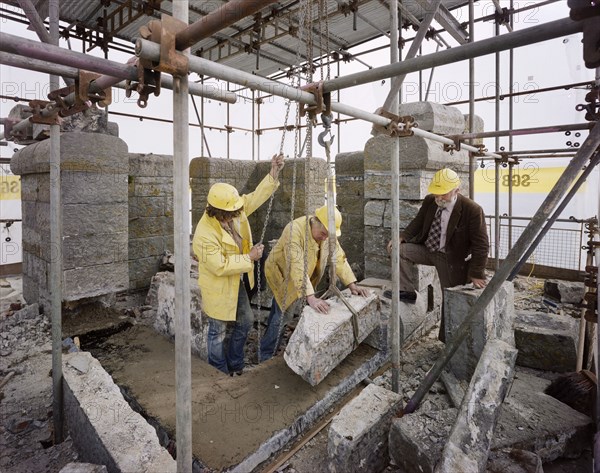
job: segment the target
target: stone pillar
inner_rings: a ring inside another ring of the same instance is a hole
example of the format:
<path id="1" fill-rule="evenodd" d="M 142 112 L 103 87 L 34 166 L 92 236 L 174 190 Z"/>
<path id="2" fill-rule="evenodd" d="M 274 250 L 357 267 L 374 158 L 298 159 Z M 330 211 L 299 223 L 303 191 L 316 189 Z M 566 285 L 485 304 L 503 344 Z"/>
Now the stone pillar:
<path id="1" fill-rule="evenodd" d="M 63 300 L 70 301 L 111 294 L 128 289 L 128 258 L 127 235 L 128 215 L 127 192 L 128 158 L 127 145 L 118 137 L 97 133 L 72 132 L 61 134 L 61 168 L 63 236 Z M 49 168 L 50 140 L 44 140 L 22 149 L 15 153 L 11 162 L 11 171 L 21 176 L 23 232 L 23 292 L 26 302 L 47 306 L 49 302 L 49 266 L 53 253 L 50 243 L 50 181 Z"/>
<path id="2" fill-rule="evenodd" d="M 336 203 L 343 217 L 342 226 L 342 234 L 340 238 L 340 243 L 346 254 L 348 260 L 358 280 L 363 279 L 365 262 L 364 255 L 364 183 L 364 152 L 355 152 L 338 154 L 335 161 L 336 181 Z"/>
<path id="3" fill-rule="evenodd" d="M 153 277 L 159 269 L 160 256 L 165 250 L 173 252 L 173 165 L 172 156 L 168 156 L 148 154 L 129 154 L 129 288 L 135 290 L 148 288 Z"/>

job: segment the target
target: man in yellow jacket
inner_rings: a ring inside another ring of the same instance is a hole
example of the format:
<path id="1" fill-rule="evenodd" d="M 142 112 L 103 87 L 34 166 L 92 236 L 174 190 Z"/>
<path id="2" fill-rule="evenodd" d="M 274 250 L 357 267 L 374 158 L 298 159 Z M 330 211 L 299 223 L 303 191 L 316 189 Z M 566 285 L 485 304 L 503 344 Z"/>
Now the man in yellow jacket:
<path id="1" fill-rule="evenodd" d="M 193 240 L 193 249 L 199 261 L 198 269 L 199 273 L 198 281 L 201 293 L 203 310 L 209 317 L 209 329 L 207 338 L 208 360 L 211 365 L 228 374 L 241 374 L 244 367 L 244 346 L 253 321 L 253 315 L 245 281 L 250 289 L 254 287 L 254 262 L 260 259 L 265 245 L 259 244 L 253 246 L 250 226 L 247 217 L 263 204 L 279 186 L 278 175 L 284 164 L 283 155 L 277 155 L 272 158 L 270 172 L 252 193 L 240 196 L 234 186 L 224 183 L 214 184 L 209 191 L 207 198 L 207 208 L 196 228 Z M 236 322 L 226 350 L 224 344 L 227 322 Z"/>
<path id="2" fill-rule="evenodd" d="M 261 340 L 260 351 L 260 360 L 264 361 L 272 357 L 278 349 L 280 335 L 286 323 L 285 319 L 282 315 L 282 309 L 288 316 L 292 314 L 296 305 L 300 301 L 305 289 L 307 304 L 320 313 L 327 313 L 330 305 L 324 300 L 317 298 L 314 290 L 324 274 L 328 259 L 329 249 L 327 205 L 317 209 L 314 216 L 304 216 L 296 219 L 287 225 L 277 243 L 265 262 L 265 273 L 267 281 L 274 295 L 265 333 Z M 352 294 L 365 296 L 369 294 L 366 290 L 357 286 L 355 277 L 338 240 L 334 254 L 334 261 L 337 276 L 350 290 Z M 335 212 L 336 236 L 341 236 L 342 216 L 336 207 Z M 305 255 L 307 259 L 307 273 L 304 266 Z M 308 239 L 305 239 L 308 225 Z"/>

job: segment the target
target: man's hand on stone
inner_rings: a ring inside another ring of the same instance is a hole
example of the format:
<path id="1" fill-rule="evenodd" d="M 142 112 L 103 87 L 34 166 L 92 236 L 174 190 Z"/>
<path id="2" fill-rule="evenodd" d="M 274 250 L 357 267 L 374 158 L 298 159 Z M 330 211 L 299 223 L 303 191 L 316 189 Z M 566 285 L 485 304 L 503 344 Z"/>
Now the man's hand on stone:
<path id="1" fill-rule="evenodd" d="M 471 281 L 474 287 L 477 288 L 482 288 L 486 287 L 487 283 L 486 279 L 471 278 Z"/>
<path id="2" fill-rule="evenodd" d="M 390 240 L 387 246 L 387 251 L 390 256 L 392 252 L 392 240 Z M 399 242 L 400 244 L 404 243 L 404 239 L 402 238 L 401 237 Z"/>
<path id="3" fill-rule="evenodd" d="M 314 296 L 315 295 L 310 295 L 312 296 L 307 296 L 307 302 L 311 308 L 312 308 L 318 312 L 323 314 L 327 314 L 329 311 L 330 306 L 327 302 Z"/>
<path id="4" fill-rule="evenodd" d="M 348 287 L 353 295 L 359 295 L 363 297 L 367 297 L 369 295 L 369 291 L 366 289 L 358 286 L 353 281 Z"/>

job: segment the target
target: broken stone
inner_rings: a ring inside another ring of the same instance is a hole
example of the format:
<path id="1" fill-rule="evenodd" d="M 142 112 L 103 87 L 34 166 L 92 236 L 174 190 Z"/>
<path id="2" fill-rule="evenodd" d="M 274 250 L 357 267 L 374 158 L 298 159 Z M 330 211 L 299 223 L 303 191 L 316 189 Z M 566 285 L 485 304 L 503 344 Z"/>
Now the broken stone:
<path id="1" fill-rule="evenodd" d="M 89 358 L 81 353 L 79 353 L 80 356 L 75 355 L 70 358 L 68 362 L 68 365 L 74 368 L 78 371 L 83 374 L 87 373 L 89 369 Z"/>
<path id="2" fill-rule="evenodd" d="M 559 372 L 574 371 L 576 366 L 578 336 L 578 325 L 576 320 L 568 316 L 532 311 L 517 311 L 515 322 L 515 343 L 519 352 L 517 360 L 517 365 L 543 370 Z"/>
<path id="3" fill-rule="evenodd" d="M 479 472 L 483 473 L 486 467 L 490 446 L 501 407 L 512 380 L 517 351 L 514 347 L 499 339 L 494 339 L 487 342 L 477 366 L 447 442 L 442 453 L 441 463 L 436 467 L 436 472 L 443 473 L 453 473 L 459 471 Z"/>
<path id="4" fill-rule="evenodd" d="M 146 299 L 146 305 L 151 306 L 156 310 L 144 310 L 143 319 L 154 327 L 156 331 L 173 340 L 175 336 L 175 276 L 173 272 L 165 271 L 154 274 Z M 196 277 L 190 277 L 190 285 L 191 295 L 190 300 L 191 328 L 191 342 L 192 352 L 206 361 L 208 356 L 207 351 L 208 317 L 201 310 L 201 296 Z"/>
<path id="5" fill-rule="evenodd" d="M 511 282 L 505 282 L 497 292 L 482 314 L 476 315 L 469 327 L 468 334 L 449 363 L 449 369 L 459 380 L 470 380 L 484 348 L 488 340 L 497 338 L 505 341 L 510 345 L 514 346 L 514 340 L 513 323 L 515 315 L 514 306 L 514 290 Z M 451 340 L 471 308 L 482 293 L 484 289 L 474 289 L 472 284 L 445 289 L 444 293 L 445 333 L 447 341 Z"/>
<path id="6" fill-rule="evenodd" d="M 106 466 L 102 465 L 98 465 L 89 463 L 77 463 L 73 462 L 69 463 L 62 468 L 59 473 L 107 473 Z"/>
<path id="7" fill-rule="evenodd" d="M 562 303 L 578 304 L 582 302 L 586 288 L 582 282 L 577 282 L 547 279 L 544 283 L 544 295 L 552 298 Z"/>
<path id="8" fill-rule="evenodd" d="M 563 457 L 568 458 L 577 458 L 587 448 L 591 446 L 593 424 L 591 419 L 557 400 L 543 393 L 548 381 L 519 371 L 515 376 L 509 393 L 502 407 L 491 445 L 491 451 L 513 448 L 531 451 L 537 454 L 544 463 Z M 425 473 L 432 473 L 441 456 L 442 450 L 456 417 L 456 408 L 433 412 L 416 412 L 394 420 L 390 429 L 389 448 L 391 459 L 406 471 L 417 471 Z M 429 438 L 432 433 L 440 440 L 436 443 Z"/>
<path id="9" fill-rule="evenodd" d="M 305 307 L 297 326 L 291 337 L 285 350 L 284 359 L 290 368 L 313 386 L 319 383 L 348 355 L 353 351 L 354 339 L 352 325 L 352 314 L 342 302 L 336 298 L 328 300 L 330 307 L 328 314 L 322 314 L 317 312 L 309 306 Z M 344 294 L 347 301 L 359 313 L 358 322 L 358 343 L 362 342 L 377 326 L 379 322 L 379 298 L 375 294 L 365 297 L 350 295 L 348 290 Z"/>
<path id="10" fill-rule="evenodd" d="M 392 418 L 401 406 L 402 397 L 398 394 L 371 383 L 362 392 L 343 408 L 332 420 L 328 436 L 329 472 L 334 473 L 367 472 L 378 472 L 383 470 L 389 462 L 388 453 L 388 433 Z"/>
<path id="11" fill-rule="evenodd" d="M 457 415 L 458 410 L 453 408 L 441 411 L 422 413 L 418 411 L 393 420 L 389 434 L 389 452 L 391 460 L 403 471 L 410 472 L 433 473 L 435 466 L 441 455 L 442 449 Z"/>
<path id="12" fill-rule="evenodd" d="M 543 473 L 542 461 L 538 455 L 529 451 L 518 449 L 505 449 L 491 452 L 488 460 L 486 473 Z"/>

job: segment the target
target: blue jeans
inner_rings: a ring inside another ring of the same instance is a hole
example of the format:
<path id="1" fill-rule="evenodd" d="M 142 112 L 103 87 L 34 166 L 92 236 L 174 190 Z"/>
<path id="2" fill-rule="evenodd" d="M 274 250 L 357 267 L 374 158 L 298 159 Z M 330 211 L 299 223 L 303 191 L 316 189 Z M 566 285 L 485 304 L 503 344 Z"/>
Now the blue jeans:
<path id="1" fill-rule="evenodd" d="M 287 324 L 288 315 L 293 314 L 293 312 L 296 302 L 291 305 L 286 312 L 286 317 L 282 316 L 282 312 L 274 297 L 272 303 L 267 323 L 267 328 L 261 340 L 260 349 L 259 353 L 261 362 L 265 361 L 273 357 L 277 351 L 281 342 L 281 336 Z"/>
<path id="2" fill-rule="evenodd" d="M 208 356 L 208 363 L 225 373 L 242 371 L 244 367 L 244 347 L 247 339 L 248 333 L 252 325 L 254 317 L 247 293 L 243 284 L 239 284 L 238 299 L 236 313 L 236 319 L 232 333 L 230 337 L 227 349 L 225 347 L 225 339 L 227 324 L 228 322 L 215 319 L 209 317 L 209 327 L 207 340 Z"/>

